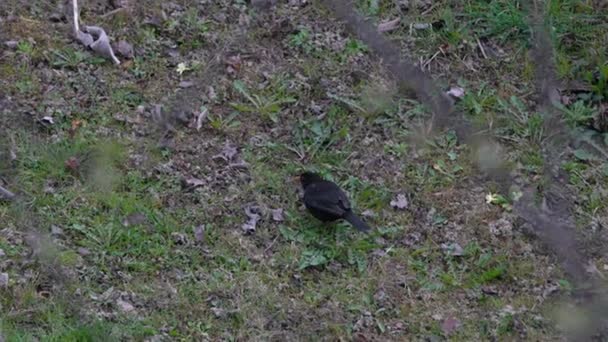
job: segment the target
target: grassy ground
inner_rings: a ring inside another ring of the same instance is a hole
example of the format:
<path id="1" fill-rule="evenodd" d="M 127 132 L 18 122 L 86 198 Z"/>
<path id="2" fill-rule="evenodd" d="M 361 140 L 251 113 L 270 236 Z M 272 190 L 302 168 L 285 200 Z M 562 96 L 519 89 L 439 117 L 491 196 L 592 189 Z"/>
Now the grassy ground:
<path id="1" fill-rule="evenodd" d="M 564 338 L 557 305 L 573 288 L 555 261 L 536 240 L 524 235 L 521 222 L 510 212 L 508 193 L 488 203 L 487 195 L 498 190 L 478 175 L 475 156 L 450 130 L 433 139 L 414 142 L 415 127 L 430 116 L 415 99 L 401 96 L 380 62 L 363 43 L 351 37 L 317 2 L 295 1 L 267 11 L 255 10 L 243 1 L 137 1 L 130 9 L 103 16 L 113 8 L 93 0 L 83 6 L 82 21 L 104 27 L 115 41 L 123 39 L 135 46 L 135 58 L 116 66 L 90 53 L 69 39 L 67 24 L 51 20 L 61 12 L 50 2 L 30 2 L 26 5 L 10 0 L 1 8 L 0 38 L 18 42 L 0 53 L 1 146 L 0 183 L 18 194 L 18 201 L 0 203 L 0 271 L 9 281 L 0 285 L 0 331 L 6 341 L 213 340 L 552 340 Z M 400 27 L 386 34 L 445 88 L 460 86 L 466 93 L 456 106 L 473 122 L 500 141 L 518 179 L 523 183 L 541 183 L 542 115 L 535 111 L 534 62 L 528 52 L 532 44 L 525 12 L 519 2 L 502 0 L 414 1 L 359 0 L 359 12 L 379 22 L 400 17 Z M 573 131 L 581 130 L 604 151 L 608 141 L 603 124 L 608 111 L 607 10 L 597 1 L 549 0 L 546 19 L 554 41 L 564 115 Z M 605 249 L 607 162 L 586 149 L 574 147 L 562 155 L 576 196 L 576 219 L 581 236 L 588 242 L 590 262 L 600 274 L 608 272 L 608 258 Z M 304 169 L 315 170 L 341 184 L 375 231 L 366 237 L 344 224 L 322 225 L 303 210 L 294 176 Z M 248 209 L 261 217 L 253 233 L 244 232 Z M 409 203 L 403 210 L 390 205 L 402 193 Z"/>

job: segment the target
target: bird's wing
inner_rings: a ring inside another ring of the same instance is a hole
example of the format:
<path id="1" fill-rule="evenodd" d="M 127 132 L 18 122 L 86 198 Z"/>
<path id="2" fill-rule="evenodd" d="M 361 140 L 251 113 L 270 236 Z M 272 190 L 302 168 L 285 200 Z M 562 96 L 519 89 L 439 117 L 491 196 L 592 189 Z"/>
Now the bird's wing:
<path id="1" fill-rule="evenodd" d="M 323 198 L 307 198 L 306 204 L 310 209 L 314 209 L 329 214 L 339 217 L 343 216 L 345 212 L 345 209 L 341 207 L 341 205 L 335 201 L 333 201 Z"/>
<path id="2" fill-rule="evenodd" d="M 313 187 L 306 197 L 307 204 L 312 208 L 338 216 L 342 216 L 346 211 L 350 209 L 350 204 L 345 194 L 336 186 L 333 183 L 327 184 L 320 183 L 311 185 Z"/>

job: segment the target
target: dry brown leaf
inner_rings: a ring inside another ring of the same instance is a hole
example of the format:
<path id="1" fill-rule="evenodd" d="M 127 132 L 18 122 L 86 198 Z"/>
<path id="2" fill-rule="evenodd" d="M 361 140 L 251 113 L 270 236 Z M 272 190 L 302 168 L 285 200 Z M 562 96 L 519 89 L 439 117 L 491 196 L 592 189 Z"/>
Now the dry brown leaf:
<path id="1" fill-rule="evenodd" d="M 445 335 L 449 335 L 456 331 L 460 326 L 461 322 L 457 319 L 453 317 L 448 317 L 448 318 L 444 320 L 441 324 L 441 328 L 443 332 Z"/>
<path id="2" fill-rule="evenodd" d="M 193 231 L 196 244 L 197 243 L 201 243 L 204 241 L 205 225 L 198 225 L 200 226 L 196 226 Z"/>
<path id="3" fill-rule="evenodd" d="M 389 32 L 394 30 L 398 28 L 399 27 L 400 18 L 395 19 L 383 22 L 379 24 L 378 25 L 378 31 L 381 32 Z"/>
<path id="4" fill-rule="evenodd" d="M 283 210 L 282 208 L 278 208 L 276 209 L 272 209 L 271 211 L 272 219 L 276 222 L 280 222 L 284 221 Z"/>
<path id="5" fill-rule="evenodd" d="M 261 219 L 261 211 L 260 207 L 254 205 L 250 205 L 245 208 L 245 213 L 248 218 L 247 222 L 242 225 L 242 228 L 245 233 L 248 234 L 255 232 L 258 221 Z"/>
<path id="6" fill-rule="evenodd" d="M 185 188 L 191 188 L 189 189 L 195 188 L 201 186 L 205 184 L 205 181 L 197 178 L 191 177 L 192 178 L 187 178 L 182 180 L 182 186 Z"/>
<path id="7" fill-rule="evenodd" d="M 118 42 L 117 51 L 119 54 L 128 59 L 130 59 L 134 58 L 134 51 L 133 46 L 124 40 L 122 40 Z"/>
<path id="8" fill-rule="evenodd" d="M 197 115 L 196 123 L 196 127 L 197 131 L 200 131 L 201 127 L 202 129 L 203 122 L 207 116 L 208 115 L 208 111 L 207 107 L 203 106 L 202 105 L 201 110 Z"/>

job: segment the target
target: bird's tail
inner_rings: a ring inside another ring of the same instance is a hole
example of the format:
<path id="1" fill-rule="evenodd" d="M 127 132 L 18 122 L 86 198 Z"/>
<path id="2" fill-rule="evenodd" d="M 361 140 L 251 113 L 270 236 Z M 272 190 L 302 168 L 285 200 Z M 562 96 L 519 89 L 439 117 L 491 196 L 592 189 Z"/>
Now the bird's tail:
<path id="1" fill-rule="evenodd" d="M 344 219 L 347 221 L 353 225 L 351 226 L 353 226 L 360 231 L 364 232 L 368 232 L 371 228 L 357 216 L 351 211 L 349 211 L 345 214 Z"/>

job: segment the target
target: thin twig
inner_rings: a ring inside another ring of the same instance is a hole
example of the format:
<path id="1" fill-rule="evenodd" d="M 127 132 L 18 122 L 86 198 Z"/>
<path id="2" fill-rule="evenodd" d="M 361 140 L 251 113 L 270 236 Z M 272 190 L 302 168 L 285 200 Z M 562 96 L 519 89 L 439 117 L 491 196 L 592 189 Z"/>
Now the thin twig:
<path id="1" fill-rule="evenodd" d="M 482 52 L 482 54 L 484 58 L 484 59 L 488 59 L 488 57 L 483 47 L 483 46 L 480 41 L 478 37 L 477 39 L 476 39 L 481 52 Z"/>
<path id="2" fill-rule="evenodd" d="M 125 10 L 125 8 L 123 7 L 119 7 L 104 14 L 99 17 L 104 18 L 106 18 L 113 15 L 117 13 Z"/>
<path id="3" fill-rule="evenodd" d="M 269 246 L 264 250 L 264 254 L 266 254 L 274 245 L 278 239 L 279 235 L 277 235 L 273 240 Z"/>
<path id="4" fill-rule="evenodd" d="M 10 191 L 1 186 L 0 187 L 0 199 L 11 201 L 15 198 L 16 195 Z"/>
<path id="5" fill-rule="evenodd" d="M 441 49 L 440 51 L 437 51 L 431 58 L 426 61 L 422 67 L 422 69 L 428 68 L 430 71 L 430 66 L 429 66 L 432 61 L 441 53 Z"/>

